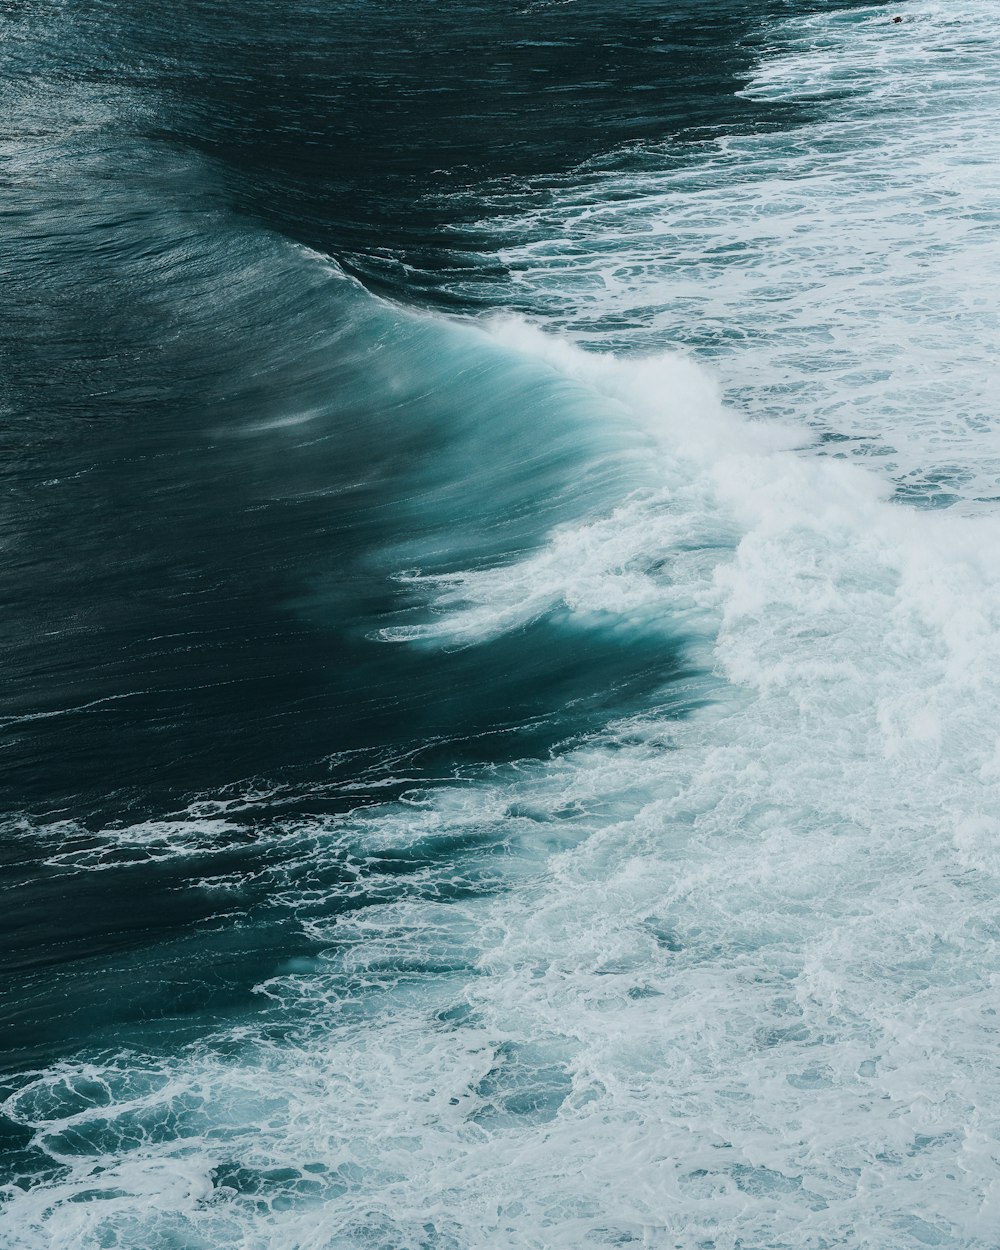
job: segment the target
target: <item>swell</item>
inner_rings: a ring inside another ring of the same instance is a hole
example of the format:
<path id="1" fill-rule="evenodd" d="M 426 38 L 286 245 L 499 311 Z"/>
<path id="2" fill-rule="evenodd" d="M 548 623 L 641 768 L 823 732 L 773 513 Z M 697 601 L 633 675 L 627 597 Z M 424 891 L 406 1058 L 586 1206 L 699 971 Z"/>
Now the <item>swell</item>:
<path id="1" fill-rule="evenodd" d="M 607 518 L 566 526 L 501 580 L 480 569 L 465 570 L 461 601 L 439 605 L 455 638 L 516 630 L 541 610 L 614 620 L 628 638 L 669 633 L 679 620 L 713 680 L 687 684 L 703 704 L 681 718 L 674 700 L 621 716 L 551 758 L 476 770 L 331 819 L 300 812 L 268 824 L 279 851 L 245 923 L 259 934 L 284 915 L 303 941 L 293 954 L 270 948 L 271 967 L 255 986 L 261 1005 L 188 1040 L 175 1019 L 117 1034 L 142 1050 L 69 1062 L 20 1079 L 6 1106 L 28 1192 L 11 1191 L 11 1223 L 27 1247 L 47 1236 L 236 1245 L 250 1237 L 280 1245 L 580 1245 L 685 1237 L 776 1245 L 850 1245 L 862 1220 L 887 1244 L 987 1247 L 991 1159 L 966 1144 L 995 1121 L 998 1087 L 985 1062 L 992 1033 L 996 827 L 988 806 L 996 767 L 996 658 L 1000 597 L 994 521 L 899 510 L 875 478 L 846 464 L 797 456 L 789 432 L 743 421 L 713 403 L 694 372 L 669 359 L 594 357 L 520 325 L 496 328 L 508 351 L 541 359 L 646 430 L 660 490 L 639 492 Z M 103 871 L 108 852 L 182 855 L 202 864 L 252 810 L 250 798 L 191 809 L 185 830 L 110 829 L 63 860 L 64 870 Z M 699 405 L 665 402 L 683 383 L 698 386 Z M 215 883 L 237 898 L 246 885 L 238 870 Z"/>
<path id="2" fill-rule="evenodd" d="M 495 305 L 504 267 L 466 227 L 481 219 L 483 202 L 520 203 L 594 158 L 617 152 L 626 164 L 643 161 L 642 146 L 669 136 L 692 148 L 715 134 L 752 132 L 793 123 L 807 115 L 797 102 L 741 99 L 770 22 L 790 9 L 776 0 L 736 0 L 708 11 L 695 0 L 665 5 L 649 0 L 620 9 L 594 0 L 577 0 L 572 7 L 536 0 L 518 6 L 490 3 L 465 4 L 458 19 L 452 5 L 429 0 L 407 7 L 299 0 L 285 6 L 280 25 L 260 2 L 233 8 L 216 0 L 187 0 L 168 8 L 123 10 L 105 0 L 75 6 L 20 4 L 5 52 L 10 106 L 38 121 L 43 113 L 72 128 L 101 99 L 115 126 L 208 157 L 222 176 L 229 205 L 291 238 L 330 255 L 379 290 L 407 301 L 464 309 Z M 55 103 L 31 88 L 39 82 L 57 86 Z M 823 8 L 813 0 L 798 0 L 800 12 Z M 459 278 L 474 280 L 458 297 Z"/>
<path id="3" fill-rule="evenodd" d="M 69 241 L 48 270 L 25 229 L 21 273 L 41 280 L 51 355 L 22 365 L 10 394 L 23 429 L 44 432 L 45 451 L 22 447 L 11 658 L 23 703 L 6 727 L 31 811 L 8 830 L 22 963 L 6 991 L 22 1046 L 5 1104 L 6 1234 L 14 1246 L 397 1246 L 770 1245 L 877 1245 L 989 1246 L 998 1093 L 989 1060 L 994 1025 L 998 587 L 994 523 L 892 507 L 883 484 L 848 465 L 798 456 L 795 433 L 728 414 L 698 369 L 672 358 L 590 355 L 514 321 L 472 327 L 402 312 L 347 281 L 328 262 L 235 217 L 202 163 L 123 143 L 104 127 L 105 160 L 66 164 L 22 213 L 29 226 L 70 205 L 89 242 Z M 61 682 L 34 704 L 38 670 Z"/>
<path id="4" fill-rule="evenodd" d="M 11 974 L 4 991 L 9 1062 L 38 1062 L 85 1043 L 155 1034 L 158 1017 L 174 1044 L 252 1006 L 251 990 L 267 969 L 304 949 L 297 918 L 268 918 L 267 892 L 278 864 L 288 867 L 284 888 L 328 891 L 333 911 L 379 903 L 394 872 L 378 870 L 359 902 L 340 868 L 310 886 L 296 867 L 299 841 L 282 834 L 291 814 L 334 820 L 432 781 L 467 786 L 477 770 L 551 754 L 630 707 L 692 704 L 689 691 L 663 695 L 689 668 L 680 634 L 621 637 L 606 614 L 585 623 L 549 609 L 475 647 L 415 648 L 386 645 L 391 632 L 418 628 L 434 608 L 419 579 L 508 564 L 542 548 L 551 529 L 597 516 L 650 481 L 650 436 L 621 408 L 550 362 L 506 344 L 484 329 L 408 312 L 372 296 L 333 264 L 232 213 L 204 161 L 117 136 L 98 115 L 93 130 L 43 138 L 17 147 L 23 185 L 5 266 L 19 314 L 4 330 L 9 438 L 4 640 L 4 880 L 18 900 L 2 921 Z M 234 804 L 245 814 L 235 825 L 209 823 L 205 850 L 200 818 Z M 66 881 L 96 866 L 104 875 L 92 887 Z M 462 860 L 461 845 L 448 846 L 438 858 Z"/>

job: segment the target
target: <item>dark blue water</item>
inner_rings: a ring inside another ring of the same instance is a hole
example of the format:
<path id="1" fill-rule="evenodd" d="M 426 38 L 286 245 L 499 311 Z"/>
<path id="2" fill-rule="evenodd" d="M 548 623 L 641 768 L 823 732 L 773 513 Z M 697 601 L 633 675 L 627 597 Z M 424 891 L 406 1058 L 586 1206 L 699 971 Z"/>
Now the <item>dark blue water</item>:
<path id="1" fill-rule="evenodd" d="M 506 839 L 496 827 L 358 854 L 349 837 L 319 859 L 308 850 L 316 829 L 433 786 L 458 790 L 504 766 L 556 758 L 628 713 L 681 720 L 709 696 L 682 627 L 645 635 L 547 610 L 512 631 L 439 645 L 391 641 L 436 619 L 427 578 L 507 566 L 539 549 L 555 527 L 599 517 L 650 483 L 647 436 L 609 414 L 544 361 L 519 357 L 466 320 L 494 309 L 504 273 L 481 223 L 536 202 L 583 167 L 641 168 L 651 144 L 670 140 L 692 156 L 708 137 L 794 127 L 811 115 L 804 105 L 756 103 L 738 95 L 777 18 L 825 8 L 821 0 L 436 4 L 197 2 L 120 4 L 4 5 L 0 137 L 0 429 L 0 548 L 2 879 L 0 1021 L 8 1090 L 31 1068 L 92 1052 L 172 1053 L 262 1008 L 253 986 L 318 947 L 302 917 L 330 919 L 432 888 L 441 901 L 505 890 Z M 8 1173 L 29 1187 L 55 1165 L 12 1123 Z"/>

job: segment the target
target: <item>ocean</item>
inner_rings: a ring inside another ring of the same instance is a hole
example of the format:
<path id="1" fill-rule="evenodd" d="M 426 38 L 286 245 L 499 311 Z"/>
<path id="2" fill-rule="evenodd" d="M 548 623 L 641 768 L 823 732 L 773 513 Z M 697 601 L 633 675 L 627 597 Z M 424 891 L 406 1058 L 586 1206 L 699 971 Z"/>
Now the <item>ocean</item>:
<path id="1" fill-rule="evenodd" d="M 0 654 L 0 1246 L 5 1250 L 548 1250 L 995 1250 L 1000 1226 L 1000 234 L 1000 11 L 992 0 L 629 0 L 408 1 L 11 0 L 0 8 Z"/>

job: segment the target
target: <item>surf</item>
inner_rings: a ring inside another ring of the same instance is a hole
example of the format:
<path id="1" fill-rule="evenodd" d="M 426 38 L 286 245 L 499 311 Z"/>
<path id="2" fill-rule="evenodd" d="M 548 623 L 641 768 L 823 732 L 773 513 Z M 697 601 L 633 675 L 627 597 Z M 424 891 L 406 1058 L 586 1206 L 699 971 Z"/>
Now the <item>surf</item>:
<path id="1" fill-rule="evenodd" d="M 995 1219 L 997 1081 L 993 1073 L 1000 603 L 1000 535 L 990 503 L 987 412 L 959 365 L 985 377 L 982 227 L 993 212 L 985 130 L 968 124 L 993 44 L 932 0 L 912 0 L 898 29 L 885 8 L 857 6 L 773 23 L 745 95 L 776 105 L 760 128 L 600 155 L 541 184 L 532 172 L 455 236 L 502 241 L 485 289 L 464 271 L 403 302 L 398 284 L 358 281 L 366 266 L 410 273 L 376 245 L 347 259 L 265 221 L 233 209 L 231 173 L 204 154 L 133 164 L 129 187 L 109 196 L 114 160 L 78 164 L 77 203 L 116 230 L 119 248 L 86 250 L 84 272 L 53 268 L 57 290 L 149 291 L 161 327 L 168 405 L 149 409 L 143 389 L 109 388 L 99 450 L 78 434 L 20 479 L 38 533 L 83 544 L 96 589 L 48 599 L 64 681 L 38 716 L 28 676 L 3 728 L 38 787 L 6 825 L 5 867 L 34 898 L 76 900 L 53 933 L 40 906 L 6 995 L 21 1014 L 19 1063 L 4 1079 L 4 1238 L 16 1250 L 58 1246 L 240 1247 L 687 1246 L 989 1246 Z M 133 624 L 116 665 L 74 667 L 94 628 L 89 593 Z M 173 523 L 121 566 L 113 559 L 123 510 L 150 506 Z M 940 197 L 946 135 L 966 167 L 970 217 L 952 218 Z M 92 378 L 125 377 L 131 330 L 112 320 Z M 917 193 L 933 239 L 899 237 L 903 199 Z M 914 296 L 905 326 L 872 297 L 873 265 L 892 297 Z M 915 66 L 947 63 L 933 90 L 909 91 Z M 894 89 L 900 123 L 884 145 L 883 83 Z M 139 744 L 106 784 L 106 762 L 125 735 Z M 45 369 L 32 366 L 24 390 L 41 414 Z M 23 568 L 46 568 L 59 544 L 39 541 Z M 875 376 L 887 352 L 907 364 L 902 378 Z M 895 266 L 873 259 L 892 235 Z M 120 674 L 161 674 L 152 689 Z"/>

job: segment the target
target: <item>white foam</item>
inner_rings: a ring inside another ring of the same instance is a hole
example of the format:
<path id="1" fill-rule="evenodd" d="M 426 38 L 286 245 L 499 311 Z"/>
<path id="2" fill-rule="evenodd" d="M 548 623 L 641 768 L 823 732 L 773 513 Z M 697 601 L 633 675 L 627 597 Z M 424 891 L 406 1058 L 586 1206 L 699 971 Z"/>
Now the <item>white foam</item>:
<path id="1" fill-rule="evenodd" d="M 681 722 L 636 717 L 551 763 L 521 764 L 460 790 L 429 791 L 337 822 L 295 829 L 316 869 L 346 846 L 392 848 L 464 837 L 482 850 L 433 859 L 380 905 L 320 919 L 300 881 L 276 892 L 275 906 L 301 909 L 316 958 L 278 969 L 259 989 L 272 1013 L 175 1057 L 66 1066 L 42 1073 L 6 1107 L 64 1173 L 8 1200 L 12 1248 L 177 1244 L 211 1247 L 452 1246 L 737 1245 L 989 1248 L 1000 1180 L 1000 1080 L 993 1060 L 1000 965 L 996 927 L 996 783 L 1000 753 L 1000 534 L 996 518 L 910 510 L 889 502 L 880 479 L 841 461 L 803 457 L 777 432 L 724 412 L 682 364 L 692 389 L 671 399 L 675 363 L 601 359 L 506 325 L 511 350 L 538 353 L 657 435 L 667 487 L 633 497 L 609 521 L 561 531 L 545 551 L 510 571 L 463 574 L 464 608 L 439 618 L 439 637 L 464 639 L 511 627 L 560 600 L 571 610 L 683 633 L 718 676 L 715 705 Z"/>
<path id="2" fill-rule="evenodd" d="M 782 51 L 766 54 L 746 94 L 759 99 L 805 101 L 819 110 L 816 119 L 779 132 L 733 136 L 682 148 L 647 153 L 641 172 L 585 173 L 527 212 L 489 218 L 483 229 L 511 274 L 507 298 L 582 342 L 647 351 L 681 343 L 712 360 L 731 400 L 756 417 L 778 416 L 844 440 L 827 449 L 864 457 L 915 500 L 973 508 L 1000 497 L 1000 445 L 996 413 L 998 320 L 995 297 L 1000 276 L 1000 14 L 992 1 L 911 0 L 898 6 L 905 23 L 894 25 L 885 7 L 818 14 L 782 25 L 771 37 Z"/>
<path id="3" fill-rule="evenodd" d="M 472 570 L 431 584 L 439 614 L 409 634 L 425 643 L 472 642 L 549 613 L 684 637 L 696 661 L 714 670 L 716 701 L 685 720 L 635 716 L 554 760 L 493 770 L 474 785 L 425 793 L 346 817 L 333 829 L 305 820 L 296 830 L 317 869 L 348 845 L 375 850 L 466 838 L 471 852 L 433 859 L 378 904 L 330 918 L 293 879 L 273 904 L 298 910 L 317 951 L 311 963 L 277 967 L 259 989 L 272 1010 L 176 1056 L 70 1063 L 39 1073 L 5 1108 L 62 1170 L 29 1190 L 11 1189 L 2 1230 L 11 1250 L 88 1250 L 100 1246 L 324 1250 L 339 1247 L 672 1247 L 886 1250 L 993 1250 L 1000 1203 L 1000 1075 L 996 1063 L 1000 938 L 996 923 L 1000 757 L 1000 519 L 985 512 L 918 511 L 889 502 L 887 481 L 843 460 L 802 455 L 784 427 L 728 413 L 697 368 L 669 356 L 639 361 L 591 354 L 510 321 L 483 331 L 569 377 L 617 422 L 626 419 L 654 436 L 650 455 L 663 488 L 638 492 L 608 517 L 558 529 L 547 547 L 509 570 Z M 884 38 L 885 9 L 853 17 L 824 14 L 799 30 L 801 49 L 759 86 L 794 80 L 818 92 Z M 755 363 L 762 407 L 779 391 L 791 349 L 766 333 L 743 363 Z M 940 4 L 902 5 L 918 41 L 946 28 Z M 949 409 L 936 436 L 961 452 L 968 427 Z M 928 412 L 916 408 L 911 454 L 932 446 Z M 836 300 L 827 287 L 811 311 L 819 322 Z M 860 104 L 859 128 L 858 160 L 870 158 Z M 851 234 L 840 255 L 851 286 Z M 697 192 L 706 218 L 712 203 L 709 185 Z M 969 101 L 955 96 L 955 127 Z M 900 71 L 887 51 L 882 75 Z M 985 346 L 965 337 L 971 360 Z"/>
<path id="4" fill-rule="evenodd" d="M 634 360 L 591 354 L 565 340 L 544 334 L 521 318 L 505 317 L 487 324 L 490 335 L 518 356 L 542 361 L 581 394 L 593 421 L 602 410 L 651 436 L 646 469 L 658 488 L 638 490 L 610 514 L 583 524 L 560 526 L 543 548 L 516 565 L 430 577 L 412 573 L 398 576 L 431 597 L 435 614 L 424 623 L 388 628 L 381 635 L 386 641 L 471 643 L 519 627 L 553 612 L 565 612 L 578 624 L 600 623 L 697 639 L 715 634 L 710 606 L 717 597 L 710 582 L 720 549 L 737 545 L 741 521 L 720 495 L 719 481 L 728 474 L 739 476 L 745 460 L 797 445 L 796 431 L 777 424 L 751 425 L 723 409 L 715 381 L 697 364 L 675 353 Z"/>

